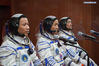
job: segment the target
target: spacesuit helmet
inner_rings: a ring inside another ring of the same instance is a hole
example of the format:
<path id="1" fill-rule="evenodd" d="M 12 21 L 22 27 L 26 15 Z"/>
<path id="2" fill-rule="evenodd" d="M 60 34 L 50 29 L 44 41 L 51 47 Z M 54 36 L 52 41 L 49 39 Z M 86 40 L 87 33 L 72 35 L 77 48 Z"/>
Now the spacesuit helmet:
<path id="1" fill-rule="evenodd" d="M 44 31 L 50 33 L 55 32 L 51 30 L 51 28 L 53 24 L 54 21 L 58 19 L 54 16 L 49 16 L 45 17 L 45 19 L 43 21 L 43 27 Z"/>
<path id="2" fill-rule="evenodd" d="M 59 22 L 59 25 L 60 29 L 64 30 L 68 30 L 67 26 L 66 28 L 67 22 L 67 20 L 72 18 L 68 17 L 62 17 Z"/>
<path id="3" fill-rule="evenodd" d="M 14 35 L 24 36 L 24 34 L 20 34 L 18 31 L 19 23 L 21 18 L 25 18 L 27 17 L 23 14 L 19 14 L 21 13 L 17 14 L 14 14 L 10 19 L 8 22 L 8 28 L 10 33 Z"/>

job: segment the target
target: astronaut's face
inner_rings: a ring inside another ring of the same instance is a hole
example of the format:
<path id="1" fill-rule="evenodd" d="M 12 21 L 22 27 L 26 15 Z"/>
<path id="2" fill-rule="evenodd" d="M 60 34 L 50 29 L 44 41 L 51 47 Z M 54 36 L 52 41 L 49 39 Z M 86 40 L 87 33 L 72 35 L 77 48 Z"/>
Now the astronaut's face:
<path id="1" fill-rule="evenodd" d="M 72 23 L 71 19 L 68 19 L 67 22 L 66 26 L 68 30 L 72 30 Z"/>
<path id="2" fill-rule="evenodd" d="M 59 29 L 58 24 L 59 26 L 58 20 L 55 20 L 52 25 L 51 30 L 52 32 L 53 30 L 52 34 L 57 34 Z"/>
<path id="3" fill-rule="evenodd" d="M 28 19 L 26 18 L 21 18 L 19 22 L 18 32 L 21 34 L 25 34 L 23 35 L 28 36 L 30 28 L 29 25 Z"/>

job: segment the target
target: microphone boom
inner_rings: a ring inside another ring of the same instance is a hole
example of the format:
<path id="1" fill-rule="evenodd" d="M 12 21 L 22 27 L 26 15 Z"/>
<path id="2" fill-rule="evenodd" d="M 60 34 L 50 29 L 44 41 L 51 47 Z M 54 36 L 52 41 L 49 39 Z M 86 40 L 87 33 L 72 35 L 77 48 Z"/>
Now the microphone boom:
<path id="1" fill-rule="evenodd" d="M 94 34 L 99 36 L 99 32 L 93 31 L 95 30 L 90 30 L 90 33 Z"/>
<path id="2" fill-rule="evenodd" d="M 92 39 L 96 39 L 96 37 L 83 33 L 79 31 L 78 34 L 78 36 L 81 36 Z"/>

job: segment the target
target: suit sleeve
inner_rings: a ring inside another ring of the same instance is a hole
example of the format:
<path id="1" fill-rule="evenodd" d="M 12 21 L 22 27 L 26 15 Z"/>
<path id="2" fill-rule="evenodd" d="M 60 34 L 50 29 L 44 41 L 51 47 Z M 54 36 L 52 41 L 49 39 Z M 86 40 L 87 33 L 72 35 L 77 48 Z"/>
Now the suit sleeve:
<path id="1" fill-rule="evenodd" d="M 16 66 L 16 55 L 17 53 L 15 49 L 9 46 L 3 46 L 5 47 L 0 47 L 0 59 L 1 65 L 6 66 Z"/>

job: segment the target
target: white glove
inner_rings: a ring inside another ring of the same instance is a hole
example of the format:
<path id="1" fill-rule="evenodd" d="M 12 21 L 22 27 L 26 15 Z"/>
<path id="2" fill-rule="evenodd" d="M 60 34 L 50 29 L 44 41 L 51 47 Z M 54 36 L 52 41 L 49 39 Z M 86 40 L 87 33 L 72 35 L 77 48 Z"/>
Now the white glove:
<path id="1" fill-rule="evenodd" d="M 81 53 L 80 57 L 83 58 L 85 58 L 86 60 L 87 56 L 85 52 L 81 52 Z"/>
<path id="2" fill-rule="evenodd" d="M 76 63 L 72 61 L 72 58 L 71 60 L 68 56 L 64 61 L 66 66 L 81 66 L 83 64 L 80 63 L 76 64 Z"/>
<path id="3" fill-rule="evenodd" d="M 80 57 L 80 62 L 86 66 L 87 66 L 87 61 L 81 58 Z"/>
<path id="4" fill-rule="evenodd" d="M 79 63 L 80 58 L 77 53 L 73 59 L 72 57 L 72 61 L 77 63 L 78 61 Z"/>
<path id="5" fill-rule="evenodd" d="M 73 62 L 72 62 L 70 66 L 81 66 L 83 64 L 77 64 Z"/>
<path id="6" fill-rule="evenodd" d="M 68 57 L 64 60 L 65 65 L 68 65 L 72 60 Z"/>
<path id="7" fill-rule="evenodd" d="M 60 66 L 60 64 L 59 63 L 55 63 L 54 66 Z"/>

